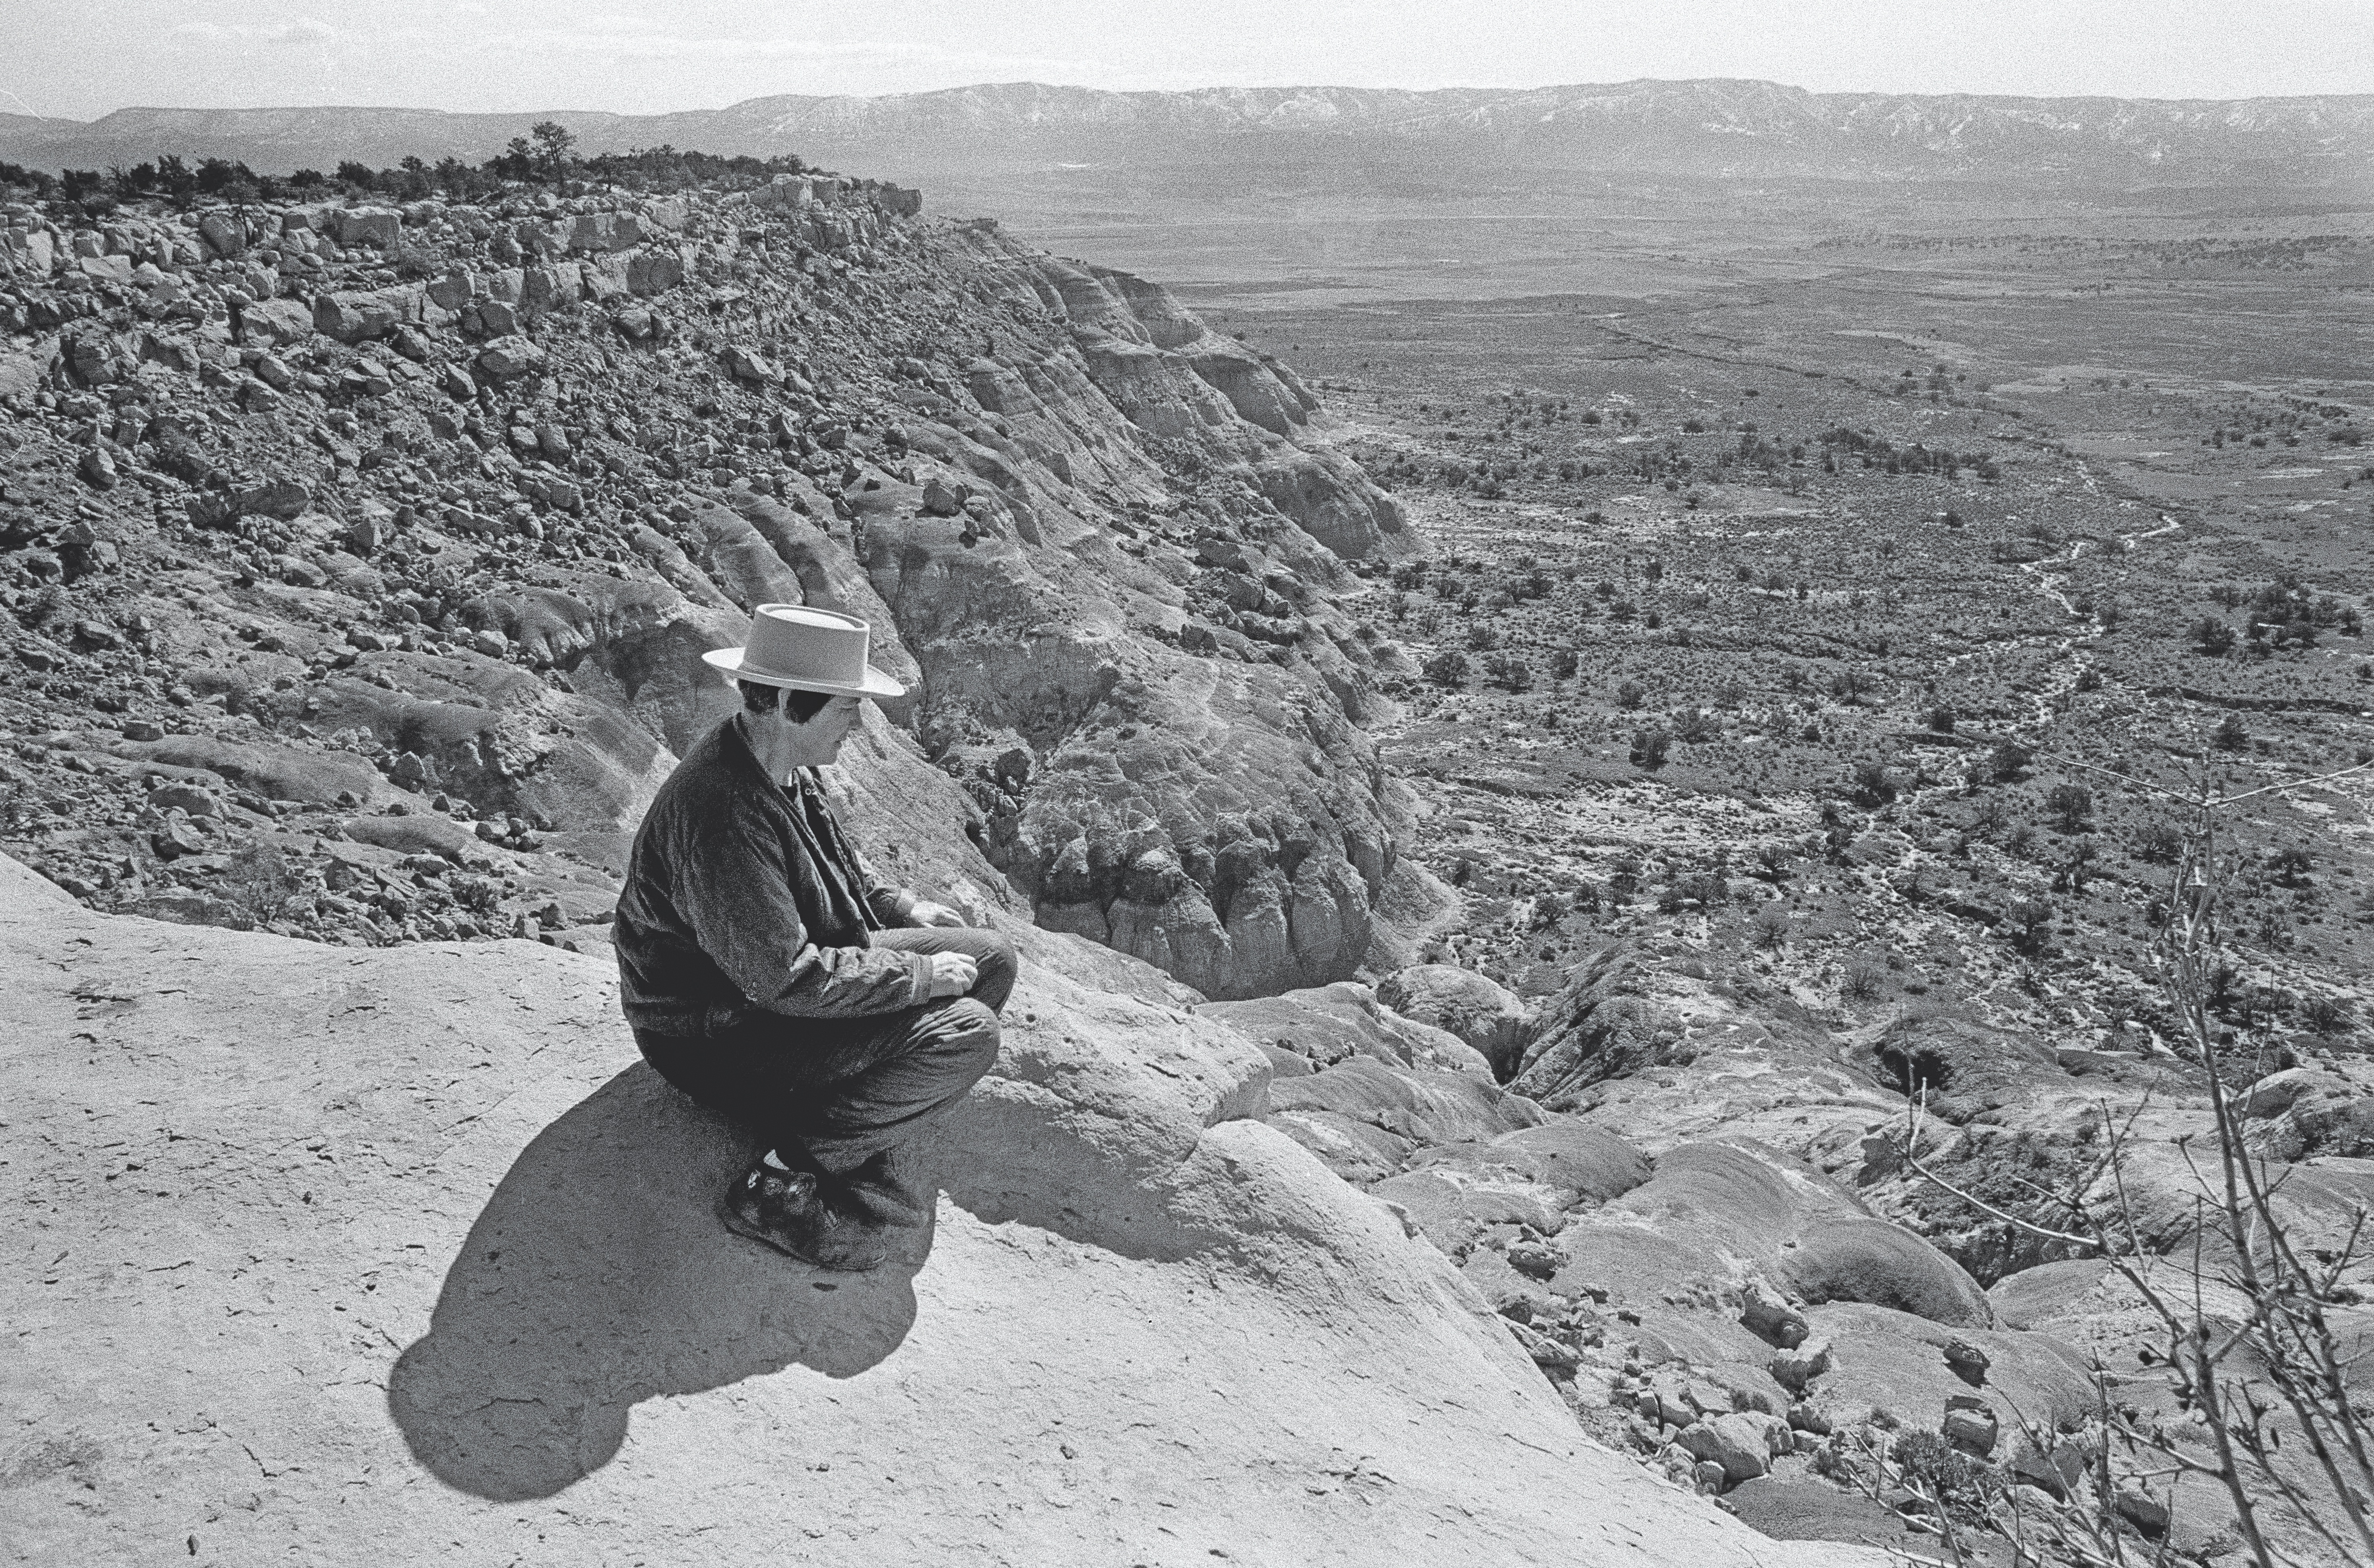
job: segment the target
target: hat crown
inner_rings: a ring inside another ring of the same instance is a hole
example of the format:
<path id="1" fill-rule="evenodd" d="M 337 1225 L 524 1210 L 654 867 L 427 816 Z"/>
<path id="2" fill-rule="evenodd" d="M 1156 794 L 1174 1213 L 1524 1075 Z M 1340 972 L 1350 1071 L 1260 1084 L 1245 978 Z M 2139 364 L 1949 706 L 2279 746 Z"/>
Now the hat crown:
<path id="1" fill-rule="evenodd" d="M 871 630 L 865 620 L 829 610 L 785 603 L 758 605 L 743 655 L 743 673 L 748 678 L 775 683 L 856 688 L 866 682 Z"/>

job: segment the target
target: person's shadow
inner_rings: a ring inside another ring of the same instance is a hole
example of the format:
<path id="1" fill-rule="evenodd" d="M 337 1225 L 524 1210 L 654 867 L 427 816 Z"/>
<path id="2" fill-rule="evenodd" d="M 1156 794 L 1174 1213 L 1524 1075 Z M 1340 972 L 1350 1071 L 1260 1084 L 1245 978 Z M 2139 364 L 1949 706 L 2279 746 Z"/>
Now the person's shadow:
<path id="1" fill-rule="evenodd" d="M 713 1213 L 717 1196 L 752 1154 L 751 1141 L 722 1119 L 696 1107 L 640 1062 L 614 1078 L 540 1133 L 515 1162 L 479 1216 L 448 1274 L 428 1333 L 401 1354 L 389 1379 L 388 1405 L 415 1457 L 443 1481 L 477 1496 L 504 1502 L 552 1496 L 606 1463 L 623 1444 L 632 1406 L 644 1399 L 715 1388 L 799 1363 L 832 1377 L 848 1377 L 883 1362 L 903 1341 L 916 1316 L 911 1280 L 930 1249 L 930 1230 L 916 1233 L 895 1262 L 871 1274 L 839 1274 L 805 1267 L 724 1230 Z"/>

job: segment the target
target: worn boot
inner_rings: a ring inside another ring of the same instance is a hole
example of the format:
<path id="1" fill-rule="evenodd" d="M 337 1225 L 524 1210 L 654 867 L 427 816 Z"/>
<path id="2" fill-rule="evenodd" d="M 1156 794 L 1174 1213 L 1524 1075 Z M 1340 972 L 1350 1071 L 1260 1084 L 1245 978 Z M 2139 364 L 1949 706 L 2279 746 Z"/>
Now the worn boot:
<path id="1" fill-rule="evenodd" d="M 816 1267 L 842 1271 L 864 1271 L 879 1267 L 889 1254 L 883 1225 L 830 1199 L 811 1172 L 782 1170 L 761 1160 L 753 1163 L 728 1188 L 718 1204 L 719 1216 L 728 1229 Z"/>

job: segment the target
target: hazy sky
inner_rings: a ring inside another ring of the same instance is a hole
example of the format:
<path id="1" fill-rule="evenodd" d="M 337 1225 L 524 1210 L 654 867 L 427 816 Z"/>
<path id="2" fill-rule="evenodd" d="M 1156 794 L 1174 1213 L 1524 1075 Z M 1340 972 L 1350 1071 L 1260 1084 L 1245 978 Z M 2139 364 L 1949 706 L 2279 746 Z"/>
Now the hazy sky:
<path id="1" fill-rule="evenodd" d="M 1815 88 L 2180 97 L 2374 92 L 2374 0 L 1519 0 L 1462 4 L 1432 0 L 1028 0 L 808 4 L 787 0 L 0 0 L 0 111 L 87 119 L 128 105 L 412 104 L 456 110 L 604 109 L 637 112 L 712 107 L 767 93 L 882 93 L 1019 79 L 1122 88 L 1291 83 L 1369 86 L 1527 86 L 1657 76 L 1756 76 Z"/>

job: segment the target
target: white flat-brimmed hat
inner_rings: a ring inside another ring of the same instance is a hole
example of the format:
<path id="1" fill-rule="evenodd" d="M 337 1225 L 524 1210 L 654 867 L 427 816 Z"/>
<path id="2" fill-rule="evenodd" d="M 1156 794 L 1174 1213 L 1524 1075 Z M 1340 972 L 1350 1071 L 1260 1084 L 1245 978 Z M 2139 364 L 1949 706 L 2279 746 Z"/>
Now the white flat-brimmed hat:
<path id="1" fill-rule="evenodd" d="M 826 609 L 788 603 L 769 603 L 757 606 L 747 643 L 743 648 L 712 649 L 701 655 L 706 662 L 733 679 L 810 692 L 876 698 L 902 696 L 905 686 L 869 663 L 870 626 L 863 619 Z"/>

